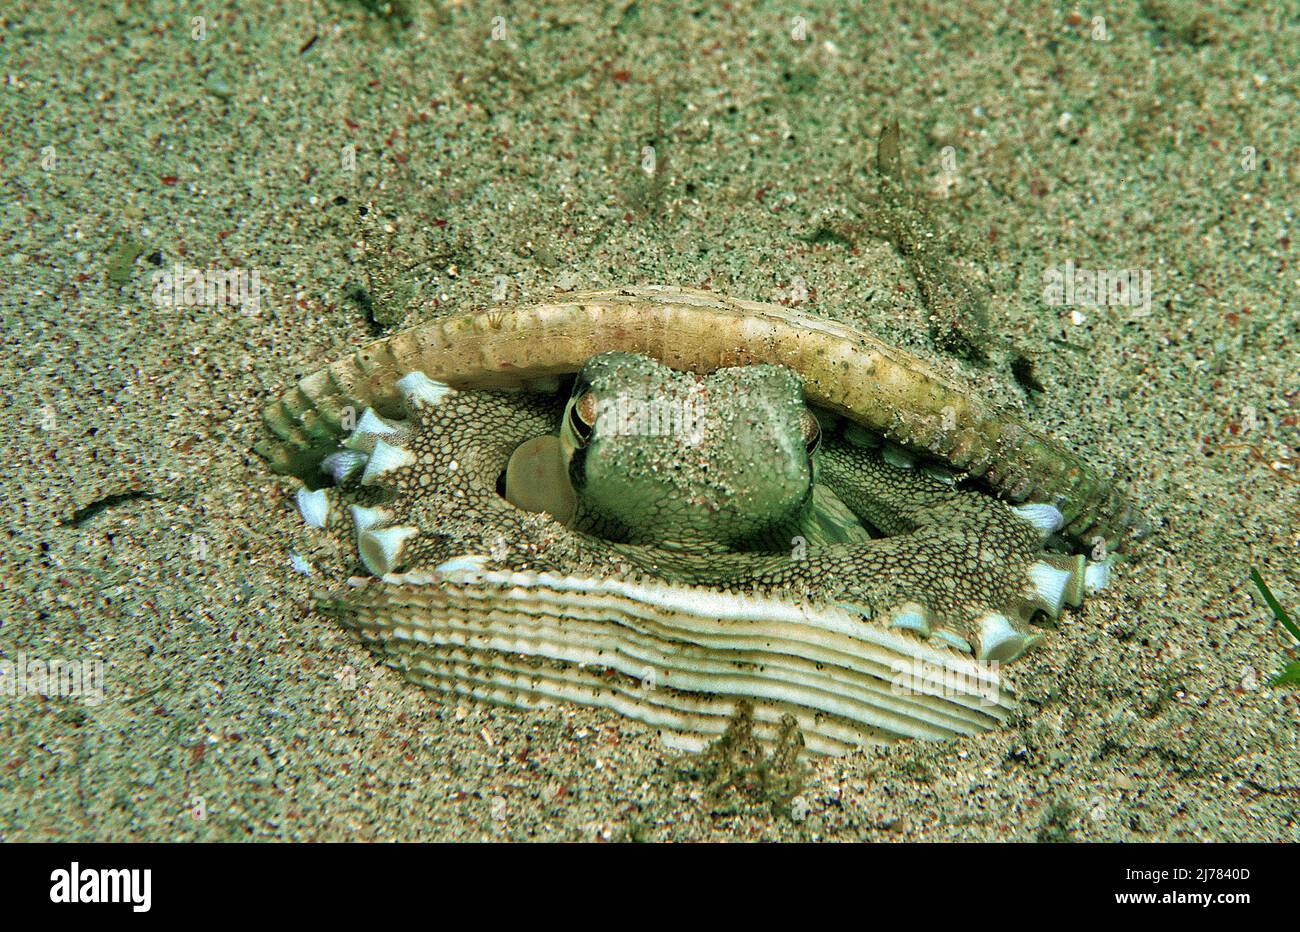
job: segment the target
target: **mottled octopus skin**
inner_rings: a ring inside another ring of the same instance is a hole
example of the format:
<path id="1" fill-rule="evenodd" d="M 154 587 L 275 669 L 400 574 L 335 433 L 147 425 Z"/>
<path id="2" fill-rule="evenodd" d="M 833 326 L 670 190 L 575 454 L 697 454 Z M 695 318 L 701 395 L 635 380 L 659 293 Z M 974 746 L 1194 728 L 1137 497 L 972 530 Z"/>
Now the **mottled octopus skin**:
<path id="1" fill-rule="evenodd" d="M 258 446 L 273 468 L 321 485 L 320 465 L 364 408 L 408 420 L 388 451 L 388 464 L 330 490 L 327 529 L 362 542 L 381 532 L 392 546 L 366 564 L 384 579 L 363 581 L 326 605 L 406 677 L 436 689 L 524 706 L 571 700 L 617 709 L 693 746 L 721 731 L 737 697 L 754 698 L 760 737 L 787 711 L 796 715 L 812 749 L 834 753 L 867 741 L 974 733 L 1005 719 L 1013 705 L 994 672 L 969 666 L 972 641 L 981 660 L 1011 659 L 1034 639 L 1025 624 L 1036 609 L 1052 615 L 1083 597 L 1084 558 L 1042 552 L 1044 533 L 1015 509 L 830 438 L 821 467 L 841 500 L 892 537 L 797 555 L 713 554 L 706 563 L 663 551 L 590 539 L 513 508 L 496 494 L 495 480 L 516 444 L 555 427 L 555 398 L 483 389 L 516 387 L 577 370 L 588 357 L 610 349 L 644 353 L 674 367 L 699 371 L 762 362 L 786 365 L 802 375 L 808 399 L 902 445 L 917 447 L 983 479 L 1008 499 L 1055 502 L 1076 537 L 1116 540 L 1142 526 L 1117 492 L 1073 456 L 1009 416 L 992 411 L 914 358 L 846 327 L 772 306 L 661 287 L 575 295 L 564 302 L 454 318 L 393 335 L 306 379 L 263 413 L 274 439 Z M 928 689 L 900 701 L 882 671 L 907 660 L 934 664 L 968 684 L 992 678 L 991 696 L 971 687 Z M 398 389 L 398 381 L 412 371 L 461 389 L 417 397 Z M 1034 571 L 1070 580 L 1051 605 L 1031 580 Z M 634 687 L 638 657 L 664 682 L 650 694 Z M 1004 625 L 1013 651 L 985 650 L 991 620 Z M 607 670 L 592 680 L 590 664 Z"/>
<path id="2" fill-rule="evenodd" d="M 1051 502 L 1063 512 L 1068 534 L 1090 544 L 1100 535 L 1112 549 L 1147 530 L 1146 522 L 1118 488 L 1061 445 L 1033 429 L 1014 414 L 994 408 L 914 356 L 842 324 L 772 305 L 665 286 L 644 286 L 575 294 L 553 303 L 508 307 L 435 321 L 377 340 L 308 377 L 263 411 L 263 421 L 273 438 L 256 447 L 276 471 L 312 477 L 318 463 L 347 431 L 343 413 L 371 407 L 381 414 L 400 416 L 404 408 L 394 383 L 407 372 L 417 371 L 458 388 L 505 387 L 577 370 L 586 359 L 608 349 L 642 353 L 675 368 L 706 372 L 722 367 L 764 362 L 788 366 L 803 378 L 808 403 L 828 408 L 905 447 L 923 451 L 982 481 L 1009 501 Z"/>
<path id="3" fill-rule="evenodd" d="M 952 638 L 977 637 L 977 606 L 1030 604 L 1035 597 L 1026 567 L 1043 559 L 1040 534 L 1005 504 L 878 461 L 874 454 L 838 448 L 827 468 L 836 484 L 841 461 L 853 464 L 853 480 L 844 493 L 897 533 L 886 539 L 792 556 L 743 553 L 673 554 L 648 546 L 614 544 L 580 535 L 512 507 L 495 492 L 495 481 L 515 445 L 554 422 L 554 400 L 519 392 L 449 391 L 433 403 L 412 404 L 402 446 L 411 460 L 361 482 L 354 477 L 332 490 L 329 529 L 346 541 L 354 530 L 347 504 L 384 511 L 372 527 L 404 529 L 398 566 L 378 579 L 354 579 L 347 592 L 325 599 L 322 606 L 409 680 L 441 692 L 529 708 L 567 701 L 609 708 L 654 727 L 672 745 L 695 750 L 723 731 L 739 697 L 752 701 L 759 739 L 771 742 L 782 715 L 793 714 L 811 751 L 836 755 L 864 743 L 911 738 L 946 738 L 976 733 L 1003 724 L 1016 708 L 993 666 L 951 647 Z M 928 643 L 914 632 L 869 622 L 913 605 L 950 640 Z M 996 554 L 996 562 L 985 567 L 983 553 Z M 1061 604 L 1041 607 L 1055 615 Z"/>

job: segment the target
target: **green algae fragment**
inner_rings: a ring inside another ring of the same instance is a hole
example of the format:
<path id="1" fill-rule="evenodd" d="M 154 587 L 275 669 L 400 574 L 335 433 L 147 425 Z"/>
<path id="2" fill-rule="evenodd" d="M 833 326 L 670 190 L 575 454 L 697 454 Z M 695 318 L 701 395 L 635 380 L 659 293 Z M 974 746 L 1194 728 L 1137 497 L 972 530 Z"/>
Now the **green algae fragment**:
<path id="1" fill-rule="evenodd" d="M 1277 621 L 1300 643 L 1300 629 L 1278 601 L 1262 578 L 1257 569 L 1251 568 L 1251 577 Z M 1300 683 L 1300 661 L 1292 661 L 1284 666 L 1272 681 L 1270 685 L 1277 686 Z"/>
<path id="2" fill-rule="evenodd" d="M 106 278 L 110 287 L 120 289 L 130 281 L 134 261 L 145 251 L 146 246 L 128 236 L 123 235 L 118 237 L 107 257 L 106 270 Z"/>

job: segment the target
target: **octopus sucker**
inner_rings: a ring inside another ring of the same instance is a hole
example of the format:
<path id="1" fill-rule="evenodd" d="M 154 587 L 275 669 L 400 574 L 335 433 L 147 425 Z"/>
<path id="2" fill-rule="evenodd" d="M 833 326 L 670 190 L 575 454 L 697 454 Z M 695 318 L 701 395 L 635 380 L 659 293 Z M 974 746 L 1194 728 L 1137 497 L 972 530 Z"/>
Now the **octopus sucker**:
<path id="1" fill-rule="evenodd" d="M 433 690 L 525 707 L 571 702 L 603 707 L 653 727 L 676 746 L 696 748 L 723 732 L 738 703 L 752 700 L 759 739 L 774 739 L 783 714 L 794 715 L 811 750 L 838 754 L 861 744 L 976 734 L 1012 716 L 1016 702 L 997 669 L 1045 640 L 1034 620 L 1053 619 L 1111 581 L 1112 558 L 1094 563 L 1074 551 L 1102 537 L 1110 549 L 1145 533 L 1146 525 L 1118 488 L 1068 450 L 939 373 L 924 361 L 841 324 L 773 305 L 651 285 L 572 295 L 560 301 L 447 318 L 391 335 L 308 376 L 262 412 L 269 436 L 256 447 L 274 470 L 302 480 L 296 499 L 308 532 L 333 535 L 370 575 L 320 603 L 402 675 Z"/>

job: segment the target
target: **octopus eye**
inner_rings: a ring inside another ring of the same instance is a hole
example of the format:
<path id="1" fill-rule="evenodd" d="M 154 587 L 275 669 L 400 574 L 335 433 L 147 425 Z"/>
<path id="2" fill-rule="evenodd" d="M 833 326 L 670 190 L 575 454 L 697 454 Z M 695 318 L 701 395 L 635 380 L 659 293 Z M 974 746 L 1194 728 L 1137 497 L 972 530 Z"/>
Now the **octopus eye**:
<path id="1" fill-rule="evenodd" d="M 598 410 L 598 400 L 594 392 L 586 391 L 574 399 L 569 407 L 568 418 L 568 425 L 577 446 L 582 447 L 589 441 L 596 421 Z"/>
<path id="2" fill-rule="evenodd" d="M 810 411 L 806 409 L 801 414 L 801 430 L 808 455 L 812 456 L 819 447 L 821 439 L 821 429 L 819 419 Z"/>

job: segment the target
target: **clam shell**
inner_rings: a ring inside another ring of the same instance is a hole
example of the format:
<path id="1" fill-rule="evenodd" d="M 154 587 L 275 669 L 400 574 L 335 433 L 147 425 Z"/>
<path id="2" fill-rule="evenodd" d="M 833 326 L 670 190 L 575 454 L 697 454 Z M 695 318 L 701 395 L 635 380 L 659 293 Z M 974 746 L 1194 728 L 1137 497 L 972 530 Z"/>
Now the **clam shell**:
<path id="1" fill-rule="evenodd" d="M 992 666 L 884 628 L 839 607 L 816 608 L 784 601 L 683 586 L 519 572 L 473 571 L 446 573 L 415 572 L 365 581 L 330 607 L 331 612 L 389 665 L 412 681 L 433 690 L 516 707 L 535 708 L 568 702 L 610 709 L 657 730 L 668 745 L 696 751 L 724 731 L 741 698 L 751 699 L 758 739 L 772 743 L 782 714 L 793 714 L 812 753 L 839 754 L 862 745 L 911 738 L 942 739 L 974 734 L 1001 725 L 1015 712 L 1015 701 Z"/>
<path id="2" fill-rule="evenodd" d="M 980 664 L 969 655 L 840 607 L 795 603 L 775 594 L 741 595 L 700 586 L 487 569 L 487 559 L 468 554 L 438 568 L 366 580 L 321 603 L 403 676 L 433 690 L 526 708 L 569 702 L 606 708 L 655 728 L 673 745 L 694 749 L 723 732 L 742 699 L 753 702 L 756 736 L 774 742 L 782 714 L 794 715 L 812 752 L 831 753 L 902 738 L 948 738 L 996 728 L 1014 713 L 1015 701 L 994 663 Z M 407 412 L 398 381 L 415 373 L 458 389 L 529 387 L 578 370 L 587 358 L 610 349 L 642 353 L 679 369 L 708 372 L 721 367 L 763 363 L 785 364 L 803 376 L 806 398 L 904 447 L 981 478 L 992 491 L 1011 501 L 1053 503 L 1076 539 L 1107 538 L 1112 547 L 1147 527 L 1116 486 L 1061 446 L 909 354 L 844 325 L 772 305 L 669 287 L 647 286 L 570 295 L 553 302 L 444 318 L 378 340 L 307 377 L 262 412 L 270 436 L 256 447 L 274 469 L 319 484 L 322 464 L 367 409 L 394 418 Z"/>
<path id="3" fill-rule="evenodd" d="M 576 371 L 588 357 L 610 349 L 643 353 L 675 368 L 706 372 L 722 367 L 763 363 L 786 365 L 802 375 L 808 400 L 864 426 L 901 445 L 922 451 L 958 470 L 981 477 L 991 490 L 1008 500 L 1050 502 L 1062 510 L 1066 532 L 1084 542 L 1103 536 L 1112 548 L 1149 530 L 1145 521 L 1116 485 L 1056 441 L 1032 428 L 1014 414 L 994 407 L 918 358 L 848 326 L 774 305 L 665 286 L 645 286 L 572 294 L 557 302 L 492 310 L 435 321 L 387 336 L 308 376 L 263 411 L 263 422 L 273 437 L 255 447 L 277 471 L 310 477 L 347 431 L 345 416 L 357 417 L 366 406 L 395 417 L 404 410 L 395 382 L 413 370 L 457 388 L 509 387 Z"/>

